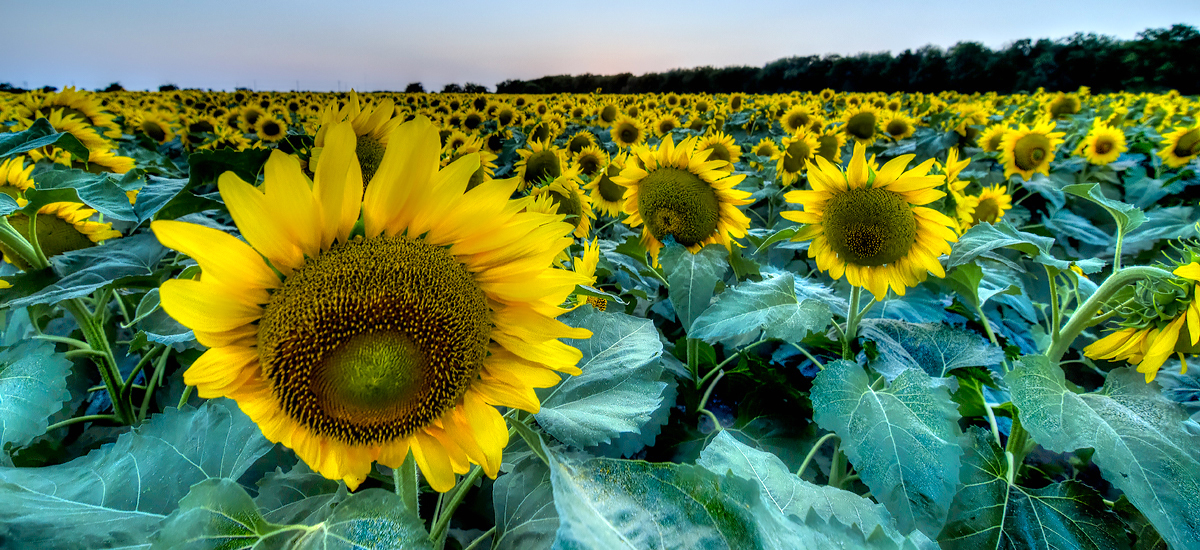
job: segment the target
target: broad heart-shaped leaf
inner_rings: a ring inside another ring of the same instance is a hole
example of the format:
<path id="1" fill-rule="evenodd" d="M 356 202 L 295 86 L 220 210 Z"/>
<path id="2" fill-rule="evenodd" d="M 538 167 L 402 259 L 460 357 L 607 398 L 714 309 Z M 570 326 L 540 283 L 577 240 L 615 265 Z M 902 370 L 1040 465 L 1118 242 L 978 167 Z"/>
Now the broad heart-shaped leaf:
<path id="1" fill-rule="evenodd" d="M 1145 220 L 1145 216 L 1141 209 L 1133 205 L 1110 199 L 1104 196 L 1099 184 L 1094 183 L 1069 185 L 1064 187 L 1063 191 L 1086 199 L 1099 205 L 1107 211 L 1114 219 L 1117 224 L 1120 234 L 1124 235 L 1141 225 Z"/>
<path id="2" fill-rule="evenodd" d="M 0 134 L 0 161 L 43 147 L 51 145 L 67 151 L 76 158 L 85 161 L 89 158 L 89 151 L 74 135 L 68 132 L 59 133 L 55 130 L 47 119 L 39 118 L 33 122 L 29 129 L 20 132 Z"/>
<path id="3" fill-rule="evenodd" d="M 672 406 L 662 398 L 670 385 L 660 379 L 663 369 L 659 359 L 663 351 L 658 331 L 650 320 L 632 317 L 621 313 L 599 312 L 589 306 L 584 306 L 563 317 L 563 321 L 573 326 L 592 330 L 593 336 L 587 340 L 565 340 L 584 354 L 578 364 L 583 373 L 579 376 L 567 376 L 543 398 L 541 410 L 535 417 L 539 425 L 561 442 L 578 447 L 589 447 L 608 442 L 625 433 L 641 433 L 659 408 Z M 652 443 L 652 436 L 642 444 Z"/>
<path id="4" fill-rule="evenodd" d="M 0 525 L 6 526 L 8 540 L 34 548 L 50 549 L 104 548 L 145 544 L 165 516 L 172 512 L 192 485 L 209 478 L 238 478 L 273 446 L 231 400 L 209 400 L 199 408 L 170 409 L 118 438 L 115 442 L 65 464 L 38 468 L 0 468 Z"/>
<path id="5" fill-rule="evenodd" d="M 729 473 L 735 476 L 757 482 L 763 492 L 765 504 L 776 508 L 785 515 L 806 517 L 811 510 L 827 522 L 832 516 L 845 525 L 856 526 L 864 536 L 869 536 L 878 529 L 890 537 L 903 539 L 895 530 L 894 521 L 884 506 L 853 493 L 832 487 L 815 485 L 793 474 L 776 455 L 744 445 L 723 429 L 702 452 L 696 464 L 718 475 Z"/>
<path id="6" fill-rule="evenodd" d="M 129 278 L 151 276 L 168 252 L 151 233 L 142 233 L 134 236 L 111 240 L 99 246 L 69 252 L 53 257 L 52 261 L 56 272 L 66 274 L 63 278 L 30 295 L 8 302 L 7 307 L 23 307 L 36 304 L 53 304 L 69 299 L 85 296 L 113 282 Z"/>
<path id="7" fill-rule="evenodd" d="M 148 176 L 148 182 L 142 187 L 137 196 L 137 201 L 133 206 L 135 214 L 140 223 L 150 219 L 184 191 L 189 181 L 188 179 L 173 179 Z"/>
<path id="8" fill-rule="evenodd" d="M 229 170 L 248 182 L 253 184 L 271 152 L 266 149 L 249 149 L 242 151 L 235 151 L 231 149 L 221 149 L 213 151 L 196 151 L 188 156 L 189 174 L 188 183 L 152 215 L 157 219 L 174 219 L 203 210 L 221 207 L 220 203 L 197 195 L 193 191 L 199 187 L 215 183 L 220 175 Z"/>
<path id="9" fill-rule="evenodd" d="M 348 494 L 344 484 L 328 479 L 317 473 L 312 472 L 304 462 L 300 461 L 288 472 L 275 471 L 267 473 L 258 484 L 259 494 L 254 500 L 266 520 L 275 524 L 296 524 L 313 525 L 328 518 L 333 506 L 347 498 Z"/>
<path id="10" fill-rule="evenodd" d="M 592 459 L 580 462 L 570 461 L 551 452 L 551 476 L 555 506 L 561 521 L 552 547 L 556 550 L 594 549 L 613 550 L 730 550 L 753 549 L 776 550 L 813 549 L 912 549 L 932 547 L 932 543 L 920 533 L 898 542 L 879 533 L 867 538 L 858 529 L 840 523 L 835 517 L 825 521 L 812 509 L 804 518 L 786 515 L 776 506 L 767 504 L 758 483 L 733 476 L 719 476 L 703 468 L 692 465 L 609 459 Z"/>
<path id="11" fill-rule="evenodd" d="M 686 328 L 707 308 L 713 295 L 716 283 L 721 280 L 728 269 L 728 254 L 724 247 L 718 244 L 710 244 L 694 254 L 672 239 L 661 252 L 659 259 L 670 287 L 669 297 L 680 323 Z"/>
<path id="12" fill-rule="evenodd" d="M 122 176 L 117 176 L 106 174 L 93 174 L 84 170 L 72 169 L 43 171 L 36 176 L 36 192 L 26 195 L 31 203 L 26 212 L 48 201 L 73 200 L 69 198 L 60 198 L 56 193 L 61 192 L 75 193 L 80 201 L 104 215 L 106 219 L 136 222 L 140 221 L 125 192 L 142 186 L 140 171 L 131 171 Z M 54 194 L 52 199 L 42 199 L 40 195 Z"/>
<path id="13" fill-rule="evenodd" d="M 1040 253 L 1048 254 L 1054 243 L 1054 239 L 1019 231 L 1004 220 L 995 225 L 985 222 L 971 228 L 953 245 L 947 267 L 951 268 L 971 262 L 984 253 L 1000 248 L 1013 248 L 1032 256 L 1036 256 Z"/>
<path id="14" fill-rule="evenodd" d="M 961 481 L 964 486 L 955 497 L 946 526 L 938 540 L 944 550 L 1055 548 L 1110 550 L 1128 548 L 1128 542 L 1120 520 L 1104 504 L 1099 494 L 1082 483 L 1070 480 L 1038 489 L 1028 489 L 1008 482 L 1009 467 L 1005 452 L 995 443 L 990 432 L 974 426 L 971 430 L 972 446 L 964 457 Z"/>
<path id="15" fill-rule="evenodd" d="M 815 421 L 823 428 L 834 432 L 842 439 L 841 447 L 865 483 L 896 519 L 901 533 L 917 529 L 930 536 L 936 535 L 941 529 L 957 486 L 962 449 L 960 445 L 961 431 L 957 422 L 959 414 L 945 387 L 937 384 L 922 369 L 910 368 L 899 374 L 886 389 L 874 390 L 866 372 L 856 363 L 841 360 L 830 363 L 815 379 L 811 395 Z"/>
<path id="16" fill-rule="evenodd" d="M 18 447 L 24 446 L 46 431 L 49 417 L 62 408 L 62 404 L 70 399 L 70 393 L 67 388 L 67 378 L 73 364 L 60 354 L 56 354 L 54 344 L 43 340 L 28 340 L 0 350 L 0 451 L 4 451 L 9 444 Z M 8 453 L 0 452 L 0 465 L 8 465 Z"/>
<path id="17" fill-rule="evenodd" d="M 1102 389 L 1096 393 L 1078 395 L 1068 387 L 1062 370 L 1043 356 L 1025 356 L 1006 377 L 1011 390 L 1013 404 L 1019 408 L 1022 424 L 1039 444 L 1053 452 L 1067 452 L 1089 447 L 1095 450 L 1092 459 L 1106 479 L 1122 491 L 1173 548 L 1191 548 L 1200 538 L 1200 437 L 1185 430 L 1182 423 L 1188 418 L 1182 408 L 1162 396 L 1155 385 L 1147 384 L 1142 374 L 1128 368 L 1110 371 Z"/>
<path id="18" fill-rule="evenodd" d="M 880 352 L 878 358 L 871 363 L 871 367 L 891 380 L 909 368 L 920 368 L 932 377 L 939 378 L 946 377 L 950 371 L 956 368 L 979 366 L 985 367 L 999 364 L 1004 358 L 1003 351 L 978 334 L 939 323 L 925 323 L 919 324 L 889 319 L 864 319 L 860 327 L 861 336 L 874 342 Z"/>
<path id="19" fill-rule="evenodd" d="M 967 263 L 954 268 L 946 277 L 940 280 L 941 283 L 954 289 L 969 306 L 976 307 L 982 307 L 990 299 L 1000 294 L 1021 295 L 1022 293 L 1018 286 L 1011 284 L 1002 286 L 990 284 L 981 265 L 976 263 Z"/>
<path id="20" fill-rule="evenodd" d="M 798 300 L 795 292 L 793 275 L 786 272 L 778 276 L 765 279 L 760 282 L 747 281 L 725 291 L 692 325 L 688 333 L 689 337 L 701 339 L 711 343 L 763 329 L 763 337 L 780 339 L 786 342 L 798 342 L 810 333 L 823 331 L 832 320 L 832 314 L 827 304 L 815 299 Z"/>
<path id="21" fill-rule="evenodd" d="M 499 550 L 544 550 L 550 548 L 559 525 L 558 514 L 554 505 L 550 470 L 541 460 L 531 455 L 519 461 L 510 472 L 498 477 L 493 487 L 492 496 L 497 531 L 491 548 Z"/>
<path id="22" fill-rule="evenodd" d="M 420 518 L 408 512 L 397 494 L 380 489 L 369 489 L 356 493 L 337 506 L 326 520 L 314 524 L 274 525 L 267 522 L 253 501 L 241 486 L 229 479 L 210 479 L 197 484 L 180 503 L 180 509 L 164 520 L 152 549 L 159 550 L 220 548 L 228 550 L 252 548 L 414 550 L 433 549 Z"/>

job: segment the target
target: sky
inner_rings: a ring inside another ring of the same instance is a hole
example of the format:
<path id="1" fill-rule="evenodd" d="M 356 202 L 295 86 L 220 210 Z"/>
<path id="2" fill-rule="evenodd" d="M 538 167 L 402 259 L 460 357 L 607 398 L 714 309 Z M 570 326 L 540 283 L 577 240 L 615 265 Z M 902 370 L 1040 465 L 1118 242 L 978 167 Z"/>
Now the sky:
<path id="1" fill-rule="evenodd" d="M 376 0 L 338 3 L 311 0 L 269 1 L 0 0 L 0 18 L 7 22 L 0 36 L 0 81 L 23 87 L 68 86 L 96 89 L 118 81 L 127 89 L 155 89 L 162 84 L 228 90 L 241 86 L 259 90 L 401 90 L 410 82 L 421 82 L 432 92 L 446 84 L 472 82 L 490 87 L 506 79 L 530 79 L 552 74 L 638 74 L 701 66 L 759 65 L 788 56 L 900 51 L 932 44 L 946 48 L 960 41 L 976 41 L 995 49 L 1022 38 L 1060 38 L 1083 31 L 1130 39 L 1142 30 L 1180 23 L 1200 27 L 1200 0 L 1016 0 L 1007 2 L 959 0 L 900 1 L 866 0 L 819 1 L 747 0 L 739 2 L 704 0 L 647 2 L 621 0 L 597 2 L 519 0 L 512 2 L 450 0 L 414 2 Z"/>

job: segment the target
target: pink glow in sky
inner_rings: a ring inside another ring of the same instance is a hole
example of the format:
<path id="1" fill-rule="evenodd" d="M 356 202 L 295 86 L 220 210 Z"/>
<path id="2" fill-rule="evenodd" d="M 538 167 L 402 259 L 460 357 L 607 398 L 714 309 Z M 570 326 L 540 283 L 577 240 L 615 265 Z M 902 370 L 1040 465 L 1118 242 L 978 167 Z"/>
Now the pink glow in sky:
<path id="1" fill-rule="evenodd" d="M 959 41 L 977 41 L 995 49 L 1019 38 L 1061 38 L 1079 31 L 1131 38 L 1139 31 L 1181 23 L 1200 26 L 1200 2 L 1189 0 L 1142 2 L 1095 0 L 965 2 L 961 0 L 804 2 L 760 0 L 736 3 L 699 0 L 684 2 L 509 2 L 456 1 L 416 3 L 365 1 L 334 4 L 309 0 L 253 2 L 193 2 L 48 0 L 40 2 L 0 1 L 0 12 L 9 23 L 0 38 L 0 81 L 20 86 L 73 85 L 92 90 L 118 80 L 128 89 L 154 89 L 161 84 L 220 89 L 244 86 L 262 90 L 402 89 L 409 82 L 421 81 L 431 91 L 451 82 L 493 85 L 508 78 L 529 79 L 552 74 L 635 74 L 696 66 L 761 65 L 784 56 L 905 50 L 929 44 L 948 47 Z"/>

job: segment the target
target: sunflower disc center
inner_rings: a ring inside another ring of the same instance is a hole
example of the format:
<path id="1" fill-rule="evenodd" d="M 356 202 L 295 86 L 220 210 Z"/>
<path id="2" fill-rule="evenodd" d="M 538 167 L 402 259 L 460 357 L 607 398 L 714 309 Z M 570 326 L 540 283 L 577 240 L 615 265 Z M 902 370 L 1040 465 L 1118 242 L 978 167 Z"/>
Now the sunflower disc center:
<path id="1" fill-rule="evenodd" d="M 364 187 L 370 183 L 382 160 L 386 147 L 379 140 L 367 135 L 357 136 L 357 140 L 355 152 L 358 159 L 362 173 Z"/>
<path id="2" fill-rule="evenodd" d="M 1200 152 L 1200 129 L 1196 129 L 1186 133 L 1180 137 L 1174 150 L 1174 154 L 1179 157 L 1185 157 L 1195 155 Z"/>
<path id="3" fill-rule="evenodd" d="M 990 197 L 980 200 L 972 215 L 973 220 L 973 224 L 978 224 L 984 222 L 997 223 L 1000 212 L 999 206 L 996 199 Z"/>
<path id="4" fill-rule="evenodd" d="M 874 113 L 868 112 L 863 112 L 853 116 L 846 122 L 846 132 L 857 139 L 862 140 L 866 140 L 872 138 L 875 134 L 876 119 Z"/>
<path id="5" fill-rule="evenodd" d="M 1050 144 L 1049 140 L 1045 135 L 1039 134 L 1029 134 L 1017 140 L 1014 146 L 1014 161 L 1017 167 L 1025 171 L 1034 170 L 1038 168 L 1046 157 L 1050 148 Z"/>
<path id="6" fill-rule="evenodd" d="M 681 245 L 690 246 L 700 243 L 715 233 L 719 219 L 719 200 L 711 186 L 697 175 L 685 170 L 670 167 L 653 170 L 642 180 L 638 198 L 638 209 L 651 233 L 660 241 L 670 235 Z"/>
<path id="7" fill-rule="evenodd" d="M 1113 148 L 1113 143 L 1106 139 L 1099 139 L 1095 144 L 1093 148 L 1093 152 L 1098 155 L 1103 155 L 1109 153 Z"/>
<path id="8" fill-rule="evenodd" d="M 864 266 L 877 266 L 892 263 L 907 255 L 915 241 L 916 233 L 916 220 L 911 208 L 902 195 L 882 189 L 853 189 L 833 196 L 826 206 L 823 224 L 827 241 L 832 249 L 846 262 Z"/>
<path id="9" fill-rule="evenodd" d="M 349 444 L 381 443 L 405 436 L 437 419 L 456 402 L 476 377 L 485 359 L 491 330 L 490 310 L 485 296 L 468 271 L 445 249 L 402 237 L 379 237 L 336 244 L 287 277 L 282 287 L 272 295 L 259 326 L 258 343 L 260 362 L 283 412 L 312 431 Z"/>
<path id="10" fill-rule="evenodd" d="M 558 178 L 561 174 L 561 166 L 558 156 L 553 152 L 548 150 L 544 150 L 533 153 L 529 156 L 526 163 L 525 181 L 529 183 L 539 183 L 545 180 Z"/>
<path id="11" fill-rule="evenodd" d="M 812 152 L 808 144 L 803 141 L 798 141 L 788 146 L 783 165 L 785 171 L 789 173 L 799 173 L 802 169 L 806 160 L 812 156 Z"/>
<path id="12" fill-rule="evenodd" d="M 598 184 L 598 188 L 601 196 L 605 201 L 613 202 L 621 200 L 624 196 L 625 188 L 613 182 L 611 178 L 620 174 L 620 169 L 615 166 L 610 165 L 605 174 L 601 176 Z"/>

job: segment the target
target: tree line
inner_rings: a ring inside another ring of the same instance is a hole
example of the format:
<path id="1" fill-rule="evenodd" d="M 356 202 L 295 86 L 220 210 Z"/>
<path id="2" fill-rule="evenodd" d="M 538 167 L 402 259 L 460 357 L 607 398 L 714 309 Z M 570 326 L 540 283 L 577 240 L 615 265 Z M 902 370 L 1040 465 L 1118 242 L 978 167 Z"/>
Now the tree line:
<path id="1" fill-rule="evenodd" d="M 996 51 L 974 41 L 960 42 L 947 49 L 931 45 L 894 54 L 890 52 L 851 55 L 797 56 L 779 59 L 760 67 L 742 66 L 677 69 L 661 73 L 601 75 L 553 75 L 530 80 L 509 79 L 497 85 L 496 93 L 669 93 L 774 93 L 830 89 L 841 91 L 937 92 L 941 91 L 1017 93 L 1043 88 L 1050 91 L 1070 91 L 1086 85 L 1095 93 L 1179 90 L 1184 95 L 1200 94 L 1200 31 L 1191 25 L 1177 24 L 1169 28 L 1147 29 L 1130 41 L 1092 33 L 1078 33 L 1062 39 L 1020 39 Z"/>

